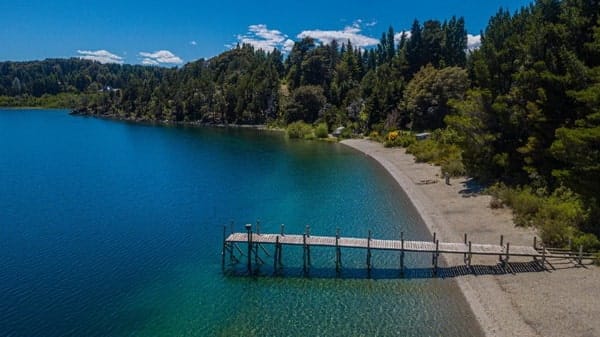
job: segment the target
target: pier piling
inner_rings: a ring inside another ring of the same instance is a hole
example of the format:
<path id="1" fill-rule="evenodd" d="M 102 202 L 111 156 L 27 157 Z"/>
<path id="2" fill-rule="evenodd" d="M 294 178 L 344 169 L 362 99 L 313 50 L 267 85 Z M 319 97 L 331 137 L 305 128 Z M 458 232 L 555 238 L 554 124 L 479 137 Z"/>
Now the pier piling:
<path id="1" fill-rule="evenodd" d="M 252 225 L 250 224 L 246 224 L 245 227 L 247 231 L 247 243 L 248 247 L 247 258 L 247 268 L 248 274 L 252 274 L 252 260 L 251 262 L 252 254 Z"/>
<path id="2" fill-rule="evenodd" d="M 433 244 L 429 241 L 419 241 L 405 240 L 404 232 L 400 232 L 400 240 L 389 240 L 373 239 L 373 233 L 369 229 L 367 238 L 341 237 L 339 227 L 335 236 L 314 236 L 310 234 L 310 227 L 306 225 L 306 230 L 302 235 L 258 234 L 252 232 L 252 224 L 245 224 L 246 233 L 233 233 L 224 239 L 221 254 L 221 265 L 225 268 L 226 254 L 229 252 L 232 263 L 241 261 L 235 255 L 246 256 L 248 274 L 253 275 L 260 272 L 258 267 L 264 263 L 259 254 L 260 248 L 270 258 L 270 251 L 266 250 L 265 245 L 274 245 L 273 265 L 275 274 L 279 273 L 283 267 L 282 258 L 283 245 L 303 246 L 303 272 L 308 277 L 311 265 L 311 246 L 335 248 L 335 265 L 336 273 L 339 277 L 342 268 L 341 253 L 341 248 L 366 249 L 366 269 L 370 278 L 372 274 L 373 264 L 372 256 L 373 250 L 400 251 L 400 275 L 404 277 L 405 269 L 405 253 L 410 252 L 432 254 L 432 271 L 434 276 L 439 275 L 439 254 L 458 254 L 463 255 L 466 266 L 473 272 L 472 261 L 473 255 L 501 256 L 501 267 L 514 274 L 514 271 L 509 263 L 511 256 L 528 257 L 536 259 L 541 258 L 540 268 L 545 269 L 548 258 L 562 258 L 574 261 L 578 265 L 583 265 L 583 260 L 592 260 L 595 256 L 590 253 L 583 253 L 583 245 L 575 252 L 538 246 L 536 238 L 533 246 L 511 246 L 509 241 L 504 245 L 504 236 L 500 237 L 500 244 L 474 244 L 470 241 L 466 241 L 466 234 L 464 243 L 456 243 L 440 242 L 437 238 Z M 247 254 L 240 248 L 238 243 L 247 244 Z M 227 226 L 223 225 L 223 235 L 227 235 Z"/>

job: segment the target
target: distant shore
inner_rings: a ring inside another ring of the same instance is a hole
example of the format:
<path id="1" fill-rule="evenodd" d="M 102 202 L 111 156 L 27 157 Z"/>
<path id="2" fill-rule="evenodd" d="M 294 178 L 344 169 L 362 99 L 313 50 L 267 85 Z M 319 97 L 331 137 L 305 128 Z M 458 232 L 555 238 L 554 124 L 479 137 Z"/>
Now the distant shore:
<path id="1" fill-rule="evenodd" d="M 551 272 L 527 272 L 497 275 L 490 273 L 460 276 L 455 278 L 486 336 L 600 336 L 600 302 L 596 300 L 600 293 L 600 267 L 578 268 L 571 264 L 562 262 Z M 449 186 L 445 184 L 438 167 L 428 164 L 414 162 L 414 157 L 399 148 L 386 148 L 378 143 L 362 139 L 348 139 L 340 143 L 355 149 L 372 158 L 385 168 L 405 192 L 419 213 L 429 230 L 436 233 L 441 240 L 461 242 L 463 233 L 467 233 L 472 240 L 483 243 L 497 243 L 502 234 L 508 243 L 530 246 L 536 233 L 531 229 L 521 228 L 514 225 L 511 212 L 507 209 L 490 209 L 489 204 L 490 196 L 480 194 L 477 184 L 465 178 L 451 179 Z M 488 269 L 497 263 L 497 257 L 478 258 L 472 262 Z M 463 263 L 462 256 L 445 256 L 450 265 L 458 266 Z M 421 181 L 436 182 L 420 185 Z M 510 262 L 520 262 L 516 258 Z M 520 260 L 525 263 L 530 260 Z"/>
<path id="2" fill-rule="evenodd" d="M 129 122 L 152 125 L 173 126 L 207 127 L 226 128 L 243 128 L 274 131 L 285 131 L 277 128 L 271 128 L 265 124 L 236 124 L 214 123 L 210 123 L 198 121 L 185 121 L 163 120 L 152 120 L 141 118 L 124 117 L 112 114 L 98 114 L 78 111 L 76 110 L 71 110 L 69 114 L 75 116 L 98 118 L 103 119 Z"/>

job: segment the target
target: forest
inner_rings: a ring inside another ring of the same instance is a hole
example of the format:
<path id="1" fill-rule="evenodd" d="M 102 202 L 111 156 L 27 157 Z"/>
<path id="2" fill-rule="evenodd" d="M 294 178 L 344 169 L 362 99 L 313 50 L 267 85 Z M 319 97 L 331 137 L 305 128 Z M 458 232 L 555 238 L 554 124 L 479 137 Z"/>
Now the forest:
<path id="1" fill-rule="evenodd" d="M 0 106 L 60 106 L 74 108 L 78 113 L 134 120 L 183 122 L 205 124 L 266 124 L 284 126 L 301 122 L 331 130 L 344 125 L 344 137 L 364 135 L 383 142 L 387 146 L 404 146 L 420 160 L 434 162 L 450 175 L 468 175 L 485 184 L 493 196 L 492 207 L 512 206 L 517 225 L 537 225 L 545 242 L 555 245 L 580 244 L 590 249 L 599 249 L 600 180 L 600 2 L 593 0 L 539 0 L 514 12 L 501 9 L 492 17 L 481 35 L 481 47 L 468 51 L 464 18 L 452 17 L 442 22 L 437 20 L 414 21 L 409 33 L 397 35 L 392 26 L 382 34 L 378 46 L 368 49 L 355 48 L 349 40 L 320 44 L 308 37 L 297 41 L 289 53 L 258 50 L 249 45 L 239 45 L 209 60 L 201 59 L 177 68 L 106 64 L 77 59 L 50 59 L 42 61 L 0 63 Z M 417 142 L 414 133 L 431 131 L 431 138 Z"/>

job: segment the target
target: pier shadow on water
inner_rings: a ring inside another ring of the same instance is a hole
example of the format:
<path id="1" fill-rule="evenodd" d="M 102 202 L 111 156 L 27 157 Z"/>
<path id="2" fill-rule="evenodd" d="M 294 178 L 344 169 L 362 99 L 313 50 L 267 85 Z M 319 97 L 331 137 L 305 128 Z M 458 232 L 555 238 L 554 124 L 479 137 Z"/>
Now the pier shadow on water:
<path id="1" fill-rule="evenodd" d="M 368 279 L 379 280 L 402 279 L 434 279 L 432 278 L 445 279 L 464 277 L 470 275 L 478 276 L 493 275 L 513 275 L 525 273 L 549 272 L 549 269 L 545 269 L 536 261 L 529 262 L 509 262 L 506 267 L 500 263 L 493 265 L 473 265 L 469 267 L 465 265 L 445 267 L 439 267 L 434 275 L 432 267 L 419 267 L 405 268 L 403 274 L 399 269 L 387 268 L 372 268 L 370 276 L 366 268 L 343 268 L 339 274 L 336 272 L 335 268 L 312 268 L 305 274 L 302 267 L 286 267 L 276 274 L 272 267 L 262 266 L 252 272 L 252 277 L 285 277 L 290 278 L 301 277 L 319 279 L 331 279 L 335 278 L 344 279 Z M 249 275 L 246 269 L 239 265 L 226 269 L 225 275 L 231 277 L 248 277 Z"/>

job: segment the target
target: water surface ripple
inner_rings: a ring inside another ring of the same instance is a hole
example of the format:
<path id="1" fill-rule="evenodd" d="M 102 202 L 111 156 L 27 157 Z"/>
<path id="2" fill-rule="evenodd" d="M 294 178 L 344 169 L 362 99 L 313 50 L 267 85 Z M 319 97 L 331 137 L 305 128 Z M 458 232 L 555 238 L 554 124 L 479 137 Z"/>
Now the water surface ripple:
<path id="1" fill-rule="evenodd" d="M 222 225 L 234 219 L 239 231 L 244 223 L 260 219 L 262 231 L 278 231 L 282 222 L 288 231 L 300 233 L 308 223 L 313 234 L 332 235 L 338 226 L 344 235 L 364 236 L 370 228 L 378 238 L 397 238 L 402 230 L 412 239 L 425 239 L 429 236 L 418 215 L 388 174 L 371 160 L 341 145 L 286 140 L 281 134 L 255 130 L 160 127 L 68 116 L 67 111 L 4 109 L 0 111 L 0 336 L 411 336 L 482 336 L 457 286 L 450 280 L 421 278 L 397 279 L 398 254 L 374 252 L 374 279 L 366 279 L 364 251 L 343 250 L 344 278 L 335 278 L 333 250 L 313 249 L 312 278 L 301 278 L 301 249 L 284 249 L 285 277 L 271 277 L 269 265 L 260 270 L 266 277 L 250 278 L 222 274 L 220 263 Z M 431 258 L 408 255 L 407 264 L 413 268 L 428 267 Z"/>

